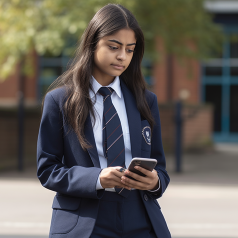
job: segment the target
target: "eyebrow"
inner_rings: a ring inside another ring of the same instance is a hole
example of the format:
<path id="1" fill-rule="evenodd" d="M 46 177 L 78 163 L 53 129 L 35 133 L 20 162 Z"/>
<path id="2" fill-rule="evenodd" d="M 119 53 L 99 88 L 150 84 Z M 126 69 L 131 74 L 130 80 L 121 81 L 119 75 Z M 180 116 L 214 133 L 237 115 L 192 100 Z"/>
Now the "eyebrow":
<path id="1" fill-rule="evenodd" d="M 122 43 L 116 40 L 107 40 L 113 42 L 114 42 L 120 45 L 124 45 Z M 127 46 L 136 45 L 136 43 L 130 43 L 132 44 L 127 44 Z"/>

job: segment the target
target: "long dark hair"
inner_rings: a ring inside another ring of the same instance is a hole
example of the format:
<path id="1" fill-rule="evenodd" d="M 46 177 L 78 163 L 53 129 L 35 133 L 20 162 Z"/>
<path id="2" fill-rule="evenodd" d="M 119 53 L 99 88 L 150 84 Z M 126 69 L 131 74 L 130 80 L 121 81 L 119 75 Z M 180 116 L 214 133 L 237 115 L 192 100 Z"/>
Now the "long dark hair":
<path id="1" fill-rule="evenodd" d="M 134 95 L 136 100 L 138 109 L 142 117 L 148 121 L 151 127 L 153 127 L 154 122 L 148 105 L 146 100 L 145 93 L 146 85 L 141 70 L 141 63 L 144 52 L 144 37 L 141 28 L 133 15 L 129 10 L 118 4 L 108 4 L 99 10 L 94 16 L 88 25 L 82 36 L 80 44 L 76 51 L 75 57 L 72 62 L 68 70 L 56 80 L 50 89 L 66 85 L 67 91 L 66 101 L 64 105 L 64 111 L 67 122 L 73 129 L 77 135 L 82 148 L 86 149 L 90 147 L 84 136 L 84 124 L 89 113 L 91 113 L 95 119 L 93 104 L 89 95 L 89 89 L 92 89 L 90 82 L 93 70 L 93 54 L 100 39 L 106 36 L 111 35 L 122 29 L 130 29 L 134 31 L 136 40 L 136 44 L 135 51 L 129 66 L 120 76 L 120 79 L 124 81 L 127 86 Z"/>

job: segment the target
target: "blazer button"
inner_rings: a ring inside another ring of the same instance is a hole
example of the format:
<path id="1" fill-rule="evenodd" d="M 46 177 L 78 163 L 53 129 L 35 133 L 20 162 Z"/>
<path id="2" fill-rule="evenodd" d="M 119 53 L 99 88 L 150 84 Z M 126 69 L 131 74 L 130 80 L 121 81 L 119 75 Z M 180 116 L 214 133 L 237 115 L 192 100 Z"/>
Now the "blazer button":
<path id="1" fill-rule="evenodd" d="M 144 195 L 144 200 L 147 201 L 148 201 L 148 197 L 145 193 Z"/>

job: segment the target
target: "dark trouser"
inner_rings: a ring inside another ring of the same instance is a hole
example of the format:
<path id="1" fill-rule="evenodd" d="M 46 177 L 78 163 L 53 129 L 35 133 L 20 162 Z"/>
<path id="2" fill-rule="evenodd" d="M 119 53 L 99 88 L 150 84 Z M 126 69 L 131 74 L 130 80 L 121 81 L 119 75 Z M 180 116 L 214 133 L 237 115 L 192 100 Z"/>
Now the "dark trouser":
<path id="1" fill-rule="evenodd" d="M 156 238 L 150 221 L 139 193 L 137 190 L 133 190 L 127 198 L 121 196 L 114 192 L 105 192 L 103 197 L 100 202 L 98 214 L 94 229 L 92 233 L 91 238 Z"/>

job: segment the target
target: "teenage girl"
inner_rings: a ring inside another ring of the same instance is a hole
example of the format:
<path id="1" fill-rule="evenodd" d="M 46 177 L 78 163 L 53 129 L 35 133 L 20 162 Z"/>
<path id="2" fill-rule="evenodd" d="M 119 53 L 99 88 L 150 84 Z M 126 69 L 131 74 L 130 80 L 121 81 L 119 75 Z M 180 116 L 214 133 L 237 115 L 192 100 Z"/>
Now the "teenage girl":
<path id="1" fill-rule="evenodd" d="M 39 132 L 37 148 L 37 176 L 44 187 L 57 192 L 53 202 L 53 212 L 50 233 L 51 238 L 147 238 L 151 237 L 166 238 L 171 237 L 157 201 L 163 194 L 169 182 L 169 177 L 165 169 L 165 160 L 161 138 L 161 129 L 156 95 L 147 90 L 141 71 L 141 63 L 144 51 L 144 38 L 141 29 L 132 13 L 122 6 L 114 4 L 108 4 L 99 10 L 89 23 L 83 35 L 75 57 L 70 67 L 56 82 L 57 87 L 46 94 Z M 144 173 L 145 177 L 136 174 L 123 169 L 128 167 L 133 157 L 148 158 L 153 158 L 157 160 L 157 165 L 152 172 L 137 166 L 136 169 Z M 128 175 L 136 180 L 124 176 Z"/>

